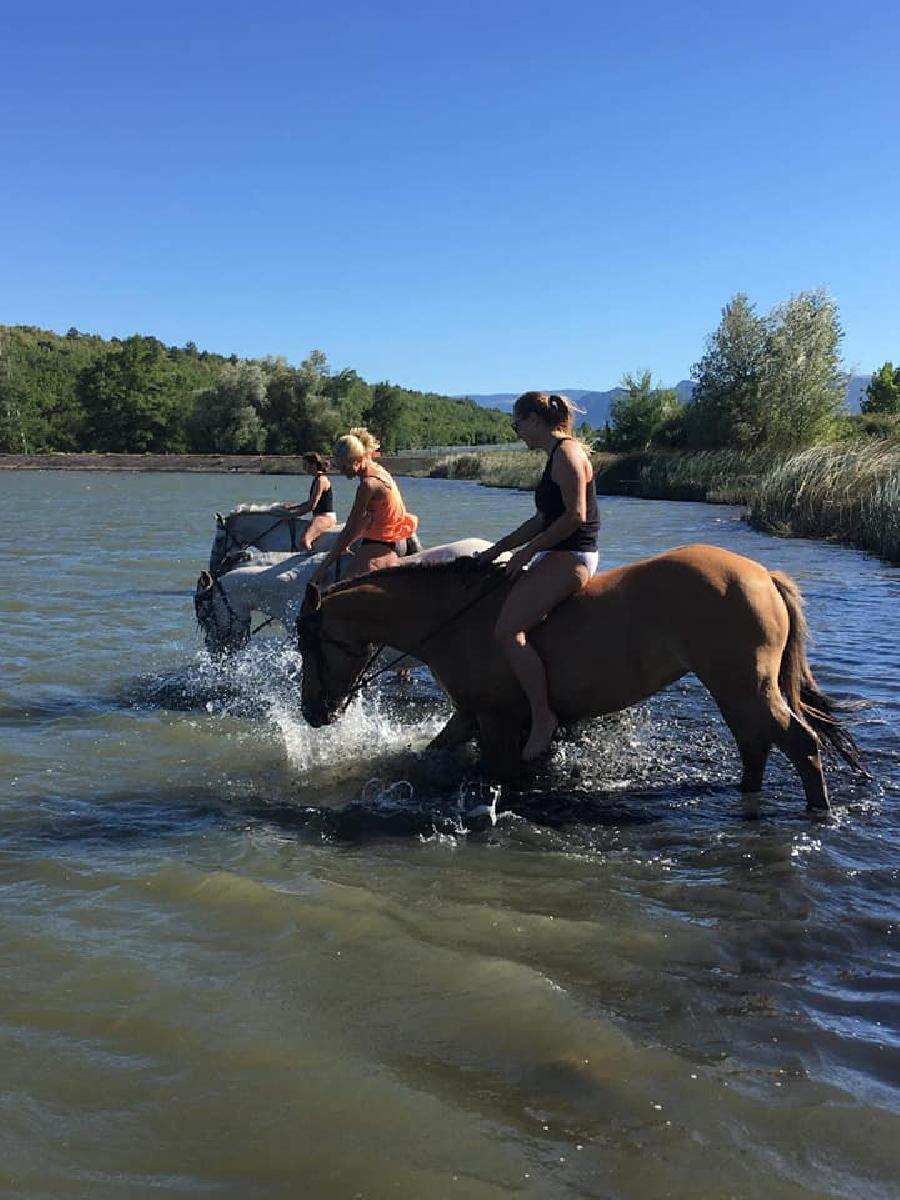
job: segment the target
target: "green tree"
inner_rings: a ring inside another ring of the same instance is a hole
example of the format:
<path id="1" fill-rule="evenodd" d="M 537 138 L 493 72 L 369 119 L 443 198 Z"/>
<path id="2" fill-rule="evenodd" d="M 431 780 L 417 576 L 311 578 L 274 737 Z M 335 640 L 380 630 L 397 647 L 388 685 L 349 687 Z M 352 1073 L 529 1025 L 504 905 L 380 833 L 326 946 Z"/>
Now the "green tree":
<path id="1" fill-rule="evenodd" d="M 607 436 L 607 443 L 612 450 L 621 451 L 644 448 L 650 441 L 655 430 L 678 413 L 681 407 L 675 389 L 653 386 L 652 375 L 648 369 L 637 374 L 625 373 L 610 407 L 610 424 Z"/>
<path id="2" fill-rule="evenodd" d="M 284 359 L 270 360 L 267 364 L 266 446 L 271 453 L 293 453 L 329 449 L 341 425 L 341 415 L 338 407 L 324 391 L 329 372 L 326 356 L 319 351 L 312 351 L 299 367 L 291 367 Z"/>
<path id="3" fill-rule="evenodd" d="M 412 402 L 402 389 L 385 383 L 375 385 L 371 402 L 366 414 L 366 422 L 378 438 L 385 452 L 394 453 L 398 450 L 414 447 L 417 443 L 416 416 Z"/>
<path id="4" fill-rule="evenodd" d="M 900 415 L 900 365 L 896 368 L 888 360 L 872 377 L 866 389 L 866 398 L 861 405 L 861 411 L 866 414 L 877 414 Z"/>
<path id="5" fill-rule="evenodd" d="M 724 307 L 718 328 L 707 340 L 705 354 L 692 368 L 694 390 L 689 409 L 689 440 L 696 445 L 729 445 L 743 447 L 753 446 L 763 439 L 762 380 L 766 355 L 767 323 L 756 314 L 755 307 L 744 293 L 737 293 Z"/>
<path id="6" fill-rule="evenodd" d="M 132 336 L 105 353 L 79 375 L 77 389 L 85 414 L 85 439 L 89 449 L 137 453 L 184 449 L 184 422 L 187 415 L 187 398 L 180 392 L 175 370 L 162 344 L 155 338 Z"/>
<path id="7" fill-rule="evenodd" d="M 261 414 L 267 405 L 266 377 L 262 365 L 254 362 L 240 361 L 224 366 L 215 384 L 198 392 L 190 425 L 191 444 L 199 452 L 212 452 L 225 454 L 259 453 L 265 445 L 266 433 Z"/>
<path id="8" fill-rule="evenodd" d="M 800 292 L 775 309 L 768 318 L 764 366 L 762 377 L 762 435 L 766 444 L 785 450 L 806 447 L 829 436 L 843 405 L 844 383 L 841 367 L 840 344 L 843 334 L 835 301 L 822 290 Z"/>

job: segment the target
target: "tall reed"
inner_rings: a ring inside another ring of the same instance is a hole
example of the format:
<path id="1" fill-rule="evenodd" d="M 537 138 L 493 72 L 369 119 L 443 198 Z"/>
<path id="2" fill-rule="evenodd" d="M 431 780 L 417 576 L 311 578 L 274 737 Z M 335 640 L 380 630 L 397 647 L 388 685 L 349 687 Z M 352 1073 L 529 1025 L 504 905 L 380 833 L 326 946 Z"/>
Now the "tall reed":
<path id="1" fill-rule="evenodd" d="M 869 443 L 848 446 L 827 446 L 815 447 L 794 455 L 765 475 L 758 483 L 751 498 L 748 519 L 755 527 L 774 532 L 832 539 L 849 543 L 893 561 L 900 561 L 900 447 L 889 442 Z"/>

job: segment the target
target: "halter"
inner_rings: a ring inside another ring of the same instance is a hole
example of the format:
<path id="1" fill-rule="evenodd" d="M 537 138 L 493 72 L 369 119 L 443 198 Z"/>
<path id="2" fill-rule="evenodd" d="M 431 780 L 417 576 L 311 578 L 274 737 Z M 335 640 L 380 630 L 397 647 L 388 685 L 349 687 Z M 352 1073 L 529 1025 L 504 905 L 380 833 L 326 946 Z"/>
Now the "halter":
<path id="1" fill-rule="evenodd" d="M 499 571 L 476 596 L 424 636 L 409 650 L 401 653 L 394 659 L 373 671 L 368 669 L 385 647 L 385 643 L 378 644 L 368 656 L 356 680 L 335 712 L 343 712 L 355 696 L 381 675 L 391 670 L 405 659 L 417 655 L 422 647 L 477 605 L 505 581 L 505 573 Z M 315 653 L 320 679 L 324 678 L 324 656 L 322 652 L 323 644 L 330 644 L 352 658 L 366 657 L 367 650 L 361 654 L 353 647 L 330 634 L 322 626 L 322 607 L 315 612 L 298 618 L 298 633 L 301 641 L 303 636 L 300 632 L 301 624 L 305 625 L 314 636 L 308 642 Z"/>
<path id="2" fill-rule="evenodd" d="M 229 643 L 234 625 L 237 620 L 237 616 L 219 577 L 213 579 L 209 592 L 217 591 L 226 610 L 228 621 L 223 635 L 215 606 L 211 604 L 211 597 L 205 594 L 201 596 L 195 596 L 195 611 L 198 623 L 204 626 L 211 623 L 214 627 L 216 635 L 220 643 L 225 644 Z M 205 611 L 205 617 L 201 619 L 201 606 Z M 248 630 L 247 641 L 251 634 Z"/>
<path id="3" fill-rule="evenodd" d="M 320 680 L 324 680 L 325 671 L 324 646 L 331 645 L 349 657 L 355 659 L 366 658 L 355 684 L 351 688 L 339 706 L 335 706 L 335 713 L 343 712 L 357 692 L 372 678 L 386 669 L 367 677 L 365 672 L 384 647 L 378 644 L 370 654 L 368 646 L 360 653 L 355 647 L 325 631 L 322 626 L 322 612 L 320 607 L 313 613 L 297 618 L 298 639 L 302 653 L 304 640 L 315 658 Z M 322 683 L 323 695 L 326 689 Z"/>

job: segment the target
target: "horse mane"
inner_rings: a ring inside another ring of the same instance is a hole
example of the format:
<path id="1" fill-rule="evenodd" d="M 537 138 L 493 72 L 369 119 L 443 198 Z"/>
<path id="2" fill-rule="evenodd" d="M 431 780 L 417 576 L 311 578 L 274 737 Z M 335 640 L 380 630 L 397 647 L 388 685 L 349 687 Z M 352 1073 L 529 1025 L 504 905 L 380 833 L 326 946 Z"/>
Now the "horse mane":
<path id="1" fill-rule="evenodd" d="M 279 502 L 275 502 L 270 504 L 256 504 L 250 503 L 238 505 L 227 514 L 226 520 L 233 516 L 251 514 L 264 514 L 273 513 L 280 510 L 287 511 L 285 503 Z"/>
<path id="2" fill-rule="evenodd" d="M 431 576 L 447 576 L 463 578 L 468 580 L 493 578 L 504 569 L 503 565 L 492 562 L 484 563 L 472 556 L 465 556 L 446 562 L 404 562 L 402 559 L 398 565 L 383 568 L 344 580 L 329 586 L 323 593 L 331 596 L 350 590 L 356 586 L 368 583 L 387 576 L 393 578 L 402 574 L 427 573 Z"/>

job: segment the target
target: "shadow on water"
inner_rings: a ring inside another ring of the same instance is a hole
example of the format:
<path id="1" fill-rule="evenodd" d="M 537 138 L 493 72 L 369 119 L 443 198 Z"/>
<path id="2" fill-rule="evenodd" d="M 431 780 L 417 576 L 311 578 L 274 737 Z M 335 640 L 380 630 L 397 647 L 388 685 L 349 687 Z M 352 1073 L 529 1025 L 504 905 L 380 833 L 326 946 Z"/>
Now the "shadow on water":
<path id="1" fill-rule="evenodd" d="M 799 790 L 780 796 L 774 788 L 759 819 L 747 819 L 732 781 L 680 783 L 665 779 L 653 785 L 607 788 L 562 786 L 552 769 L 535 777 L 527 789 L 502 789 L 483 780 L 470 754 L 422 755 L 407 751 L 380 760 L 381 776 L 349 783 L 355 796 L 342 803 L 316 803 L 306 802 L 311 789 L 259 791 L 258 780 L 231 778 L 214 788 L 194 785 L 149 795 L 146 789 L 67 797 L 64 804 L 46 800 L 4 832 L 5 852 L 108 844 L 141 846 L 171 839 L 177 842 L 215 830 L 266 830 L 288 838 L 351 844 L 383 839 L 486 838 L 517 847 L 576 853 L 640 845 L 677 850 L 714 842 L 716 838 L 755 829 L 768 835 L 780 829 L 790 837 L 800 828 L 820 829 L 822 822 L 806 813 Z M 869 786 L 855 791 L 849 787 L 838 802 L 841 815 L 865 815 L 874 807 Z"/>

